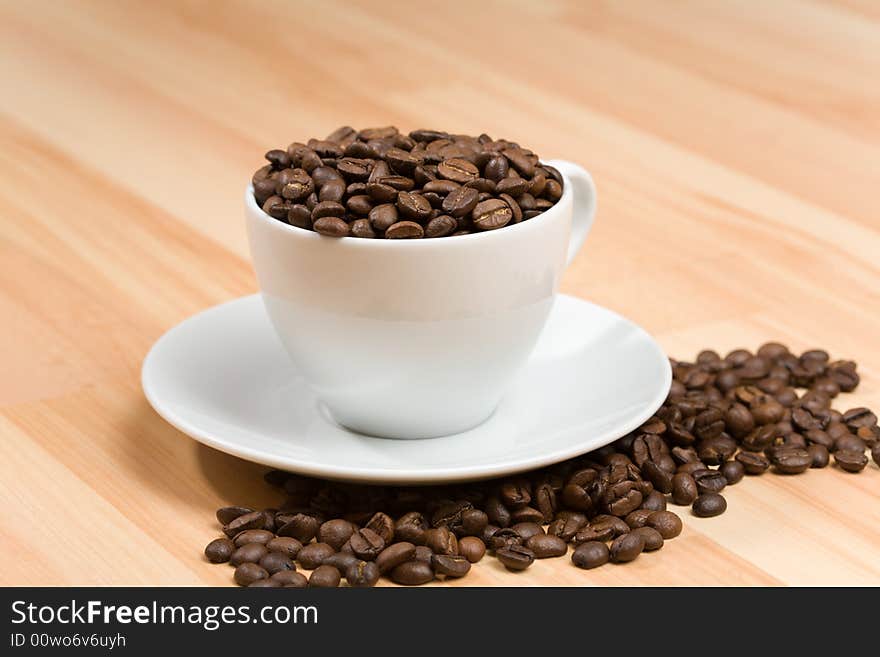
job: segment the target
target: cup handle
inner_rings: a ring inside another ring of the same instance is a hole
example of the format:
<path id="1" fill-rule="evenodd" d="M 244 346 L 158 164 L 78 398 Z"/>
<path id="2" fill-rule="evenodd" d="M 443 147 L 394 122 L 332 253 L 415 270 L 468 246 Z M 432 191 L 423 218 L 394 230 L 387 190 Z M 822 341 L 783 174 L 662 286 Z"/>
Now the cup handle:
<path id="1" fill-rule="evenodd" d="M 547 163 L 558 169 L 568 180 L 572 184 L 573 200 L 573 206 L 572 225 L 568 249 L 567 264 L 571 263 L 585 240 L 594 220 L 596 208 L 596 189 L 592 177 L 587 171 L 577 164 L 562 160 L 552 160 Z"/>

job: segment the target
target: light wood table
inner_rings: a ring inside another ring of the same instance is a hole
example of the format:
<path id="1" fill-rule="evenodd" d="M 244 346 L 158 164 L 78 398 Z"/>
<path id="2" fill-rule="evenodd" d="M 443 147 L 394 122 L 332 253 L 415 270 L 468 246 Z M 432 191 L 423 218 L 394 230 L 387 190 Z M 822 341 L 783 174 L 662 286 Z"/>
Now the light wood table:
<path id="1" fill-rule="evenodd" d="M 241 190 L 266 149 L 330 131 L 339 124 L 432 127 L 518 139 L 543 155 L 580 161 L 594 173 L 601 198 L 595 230 L 565 278 L 562 290 L 610 307 L 647 327 L 673 356 L 690 358 L 705 345 L 722 351 L 778 338 L 796 349 L 819 346 L 860 363 L 863 385 L 839 405 L 880 407 L 880 10 L 873 0 L 741 2 L 406 2 L 98 2 L 0 3 L 0 232 L 2 239 L 0 374 L 0 543 L 7 558 L 0 584 L 229 584 L 231 571 L 202 562 L 201 547 L 216 534 L 212 510 L 225 503 L 274 504 L 278 496 L 260 480 L 263 468 L 200 446 L 162 421 L 148 406 L 139 386 L 140 362 L 158 335 L 198 310 L 255 291 L 241 216 Z M 880 470 L 873 464 L 858 477 L 831 468 L 802 476 L 750 479 L 728 491 L 730 511 L 717 519 L 699 520 L 684 512 L 685 532 L 662 550 L 626 566 L 579 572 L 564 559 L 543 562 L 516 578 L 488 559 L 462 584 L 637 585 L 698 584 L 880 584 Z"/>

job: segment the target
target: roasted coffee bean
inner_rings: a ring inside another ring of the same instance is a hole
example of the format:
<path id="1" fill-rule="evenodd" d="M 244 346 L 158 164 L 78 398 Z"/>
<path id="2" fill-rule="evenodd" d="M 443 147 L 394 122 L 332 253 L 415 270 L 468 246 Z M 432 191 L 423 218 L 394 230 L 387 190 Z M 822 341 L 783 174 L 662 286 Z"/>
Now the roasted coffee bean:
<path id="1" fill-rule="evenodd" d="M 510 529 L 518 535 L 524 542 L 533 536 L 541 534 L 545 534 L 543 528 L 538 524 L 534 522 L 523 522 L 512 525 Z"/>
<path id="2" fill-rule="evenodd" d="M 655 489 L 648 496 L 643 499 L 640 509 L 652 511 L 662 511 L 667 509 L 667 503 L 666 496 Z"/>
<path id="3" fill-rule="evenodd" d="M 423 562 L 430 565 L 431 559 L 433 552 L 426 546 L 422 545 L 420 546 L 416 546 L 414 560 Z"/>
<path id="4" fill-rule="evenodd" d="M 710 492 L 719 493 L 727 485 L 727 481 L 724 475 L 718 470 L 708 470 L 697 471 L 692 475 L 697 486 L 697 489 L 700 494 Z"/>
<path id="5" fill-rule="evenodd" d="M 276 531 L 278 536 L 286 536 L 294 538 L 304 544 L 309 542 L 316 536 L 320 526 L 318 519 L 311 515 L 301 513 L 297 513 L 287 522 Z"/>
<path id="6" fill-rule="evenodd" d="M 453 578 L 459 578 L 464 576 L 471 570 L 471 564 L 465 556 L 433 554 L 431 563 L 433 570 L 436 575 L 442 575 Z"/>
<path id="7" fill-rule="evenodd" d="M 680 472 L 673 476 L 673 485 L 672 498 L 674 503 L 678 505 L 688 505 L 692 504 L 699 494 L 695 479 L 691 474 Z"/>
<path id="8" fill-rule="evenodd" d="M 357 588 L 367 588 L 375 586 L 379 579 L 380 573 L 378 565 L 374 562 L 358 560 L 348 566 L 345 571 L 346 579 L 350 587 Z"/>
<path id="9" fill-rule="evenodd" d="M 479 170 L 474 164 L 464 159 L 458 158 L 451 158 L 440 163 L 437 168 L 437 172 L 440 177 L 462 184 L 469 182 L 475 179 L 479 176 Z"/>
<path id="10" fill-rule="evenodd" d="M 380 573 L 384 574 L 400 564 L 415 558 L 415 554 L 416 546 L 408 542 L 400 542 L 389 545 L 378 554 L 375 561 Z"/>
<path id="11" fill-rule="evenodd" d="M 430 238 L 444 237 L 450 235 L 455 232 L 458 226 L 458 222 L 450 216 L 446 215 L 440 215 L 430 220 L 424 229 L 425 237 Z"/>
<path id="12" fill-rule="evenodd" d="M 229 525 L 234 520 L 242 516 L 249 514 L 254 513 L 253 509 L 247 507 L 233 506 L 229 506 L 227 507 L 222 507 L 216 511 L 216 516 L 221 525 Z"/>
<path id="13" fill-rule="evenodd" d="M 331 546 L 325 543 L 318 542 L 305 545 L 298 553 L 297 559 L 303 568 L 310 570 L 314 569 L 321 565 L 325 559 L 336 552 Z"/>
<path id="14" fill-rule="evenodd" d="M 488 524 L 488 516 L 484 511 L 472 508 L 464 510 L 461 514 L 460 535 L 467 536 L 480 536 L 485 528 Z"/>
<path id="15" fill-rule="evenodd" d="M 876 442 L 872 447 L 871 452 L 871 456 L 875 463 L 880 467 L 880 442 Z"/>
<path id="16" fill-rule="evenodd" d="M 810 468 L 825 468 L 829 463 L 829 453 L 827 448 L 820 444 L 812 444 L 806 449 L 811 458 Z"/>
<path id="17" fill-rule="evenodd" d="M 228 562 L 231 556 L 235 551 L 235 546 L 233 542 L 227 538 L 219 538 L 210 542 L 205 548 L 204 553 L 207 559 L 212 563 L 223 563 Z"/>
<path id="18" fill-rule="evenodd" d="M 605 514 L 601 514 L 594 517 L 590 522 L 589 527 L 598 533 L 603 534 L 607 531 L 611 531 L 611 538 L 630 532 L 629 526 L 621 518 Z"/>
<path id="19" fill-rule="evenodd" d="M 331 237 L 344 237 L 350 234 L 350 226 L 344 220 L 337 217 L 323 217 L 312 223 L 315 232 Z"/>
<path id="20" fill-rule="evenodd" d="M 262 567 L 271 575 L 284 570 L 295 570 L 296 566 L 291 559 L 282 553 L 278 552 L 267 552 L 259 561 L 259 565 Z"/>
<path id="21" fill-rule="evenodd" d="M 458 553 L 458 544 L 455 534 L 445 527 L 440 527 L 427 530 L 425 534 L 425 545 L 431 549 L 436 554 L 443 554 L 454 555 Z"/>
<path id="22" fill-rule="evenodd" d="M 535 559 L 535 553 L 530 549 L 521 545 L 511 545 L 496 550 L 496 557 L 508 570 L 515 571 L 521 571 L 526 569 L 531 566 Z"/>
<path id="23" fill-rule="evenodd" d="M 424 237 L 424 230 L 421 225 L 415 222 L 406 220 L 398 222 L 389 227 L 385 232 L 386 239 L 416 239 Z"/>
<path id="24" fill-rule="evenodd" d="M 267 549 L 271 552 L 279 552 L 292 559 L 294 559 L 302 548 L 303 547 L 301 542 L 291 537 L 275 537 L 266 544 Z"/>
<path id="25" fill-rule="evenodd" d="M 249 543 L 257 543 L 266 544 L 275 537 L 273 532 L 262 529 L 254 529 L 244 531 L 236 535 L 234 539 L 234 543 L 236 547 L 240 547 Z"/>
<path id="26" fill-rule="evenodd" d="M 798 474 L 806 471 L 810 466 L 812 462 L 812 458 L 805 448 L 793 447 L 781 447 L 773 450 L 768 456 L 776 471 L 783 474 Z"/>
<path id="27" fill-rule="evenodd" d="M 568 549 L 566 541 L 556 536 L 546 534 L 542 533 L 533 535 L 525 540 L 525 546 L 533 552 L 536 558 L 540 559 L 565 555 Z"/>
<path id="28" fill-rule="evenodd" d="M 725 461 L 720 467 L 719 470 L 726 480 L 727 485 L 733 485 L 742 480 L 745 474 L 745 470 L 744 466 L 741 462 L 734 460 Z"/>
<path id="29" fill-rule="evenodd" d="M 622 563 L 632 561 L 640 555 L 645 547 L 645 542 L 643 537 L 639 534 L 631 532 L 618 537 L 612 541 L 609 551 L 610 553 L 610 560 L 615 563 Z"/>
<path id="30" fill-rule="evenodd" d="M 664 542 L 663 536 L 655 528 L 646 526 L 634 529 L 632 533 L 641 537 L 644 543 L 644 551 L 654 551 L 659 549 L 663 546 Z"/>
<path id="31" fill-rule="evenodd" d="M 659 511 L 651 514 L 648 518 L 647 525 L 657 530 L 663 538 L 668 540 L 677 536 L 682 532 L 682 523 L 679 517 L 675 513 L 668 511 Z"/>
<path id="32" fill-rule="evenodd" d="M 492 549 L 496 550 L 513 545 L 521 545 L 524 539 L 511 528 L 503 528 L 495 531 L 489 540 L 488 544 Z"/>
<path id="33" fill-rule="evenodd" d="M 353 533 L 349 540 L 349 543 L 353 554 L 359 558 L 366 561 L 373 561 L 385 547 L 385 541 L 380 535 L 371 529 L 367 528 L 363 528 Z"/>
<path id="34" fill-rule="evenodd" d="M 478 202 L 478 191 L 470 187 L 459 186 L 448 194 L 443 201 L 442 208 L 444 212 L 453 217 L 462 217 L 472 212 L 475 208 Z"/>
<path id="35" fill-rule="evenodd" d="M 834 452 L 835 463 L 843 470 L 847 472 L 856 473 L 861 472 L 867 466 L 868 458 L 863 451 L 847 450 L 838 450 Z"/>
<path id="36" fill-rule="evenodd" d="M 244 514 L 237 517 L 225 525 L 223 531 L 229 538 L 233 538 L 242 531 L 253 529 L 262 529 L 265 523 L 265 517 L 261 511 L 256 511 Z"/>
<path id="37" fill-rule="evenodd" d="M 250 543 L 237 548 L 230 556 L 229 561 L 234 567 L 244 563 L 257 563 L 269 552 L 264 544 L 258 543 Z"/>
<path id="38" fill-rule="evenodd" d="M 488 199 L 477 204 L 472 212 L 472 220 L 475 227 L 484 231 L 493 230 L 504 227 L 510 222 L 513 217 L 512 209 L 501 199 Z"/>
<path id="39" fill-rule="evenodd" d="M 661 493 L 666 494 L 671 493 L 673 489 L 673 475 L 664 470 L 652 461 L 646 461 L 641 468 L 642 475 L 650 481 L 655 489 Z"/>
<path id="40" fill-rule="evenodd" d="M 833 449 L 835 451 L 864 451 L 866 447 L 865 442 L 857 436 L 849 433 L 846 433 L 835 439 Z"/>
<path id="41" fill-rule="evenodd" d="M 497 497 L 491 497 L 485 502 L 484 509 L 490 523 L 499 527 L 504 528 L 509 526 L 511 521 L 510 513 Z"/>
<path id="42" fill-rule="evenodd" d="M 255 582 L 269 577 L 269 573 L 263 568 L 257 564 L 252 562 L 246 562 L 237 566 L 234 575 L 234 579 L 237 584 L 241 586 L 249 586 Z"/>
<path id="43" fill-rule="evenodd" d="M 390 577 L 395 583 L 409 586 L 422 585 L 427 583 L 434 579 L 434 575 L 433 570 L 430 564 L 420 560 L 413 560 L 400 564 L 391 570 Z"/>
<path id="44" fill-rule="evenodd" d="M 736 461 L 743 465 L 745 473 L 749 475 L 759 475 L 764 473 L 770 466 L 770 462 L 763 454 L 756 452 L 743 451 L 736 455 Z"/>
<path id="45" fill-rule="evenodd" d="M 270 576 L 269 579 L 270 580 L 285 588 L 306 588 L 308 585 L 308 579 L 301 573 L 290 570 L 283 570 L 285 571 L 280 571 Z"/>
<path id="46" fill-rule="evenodd" d="M 637 509 L 626 516 L 624 520 L 628 526 L 632 529 L 643 527 L 647 524 L 648 517 L 655 511 L 644 509 Z"/>
<path id="47" fill-rule="evenodd" d="M 609 547 L 604 542 L 594 541 L 581 543 L 572 554 L 572 561 L 575 566 L 584 569 L 592 569 L 606 564 L 610 558 L 610 554 Z"/>
<path id="48" fill-rule="evenodd" d="M 320 565 L 309 575 L 308 584 L 309 588 L 337 588 L 341 581 L 341 574 L 335 567 L 328 565 Z"/>
<path id="49" fill-rule="evenodd" d="M 360 562 L 361 560 L 353 554 L 348 552 L 338 552 L 329 556 L 328 556 L 322 560 L 322 565 L 327 565 L 335 567 L 341 573 L 345 573 L 350 565 Z"/>
<path id="50" fill-rule="evenodd" d="M 334 519 L 326 522 L 321 525 L 317 535 L 318 541 L 329 544 L 333 549 L 338 551 L 342 546 L 352 535 L 357 528 L 346 520 L 340 519 Z"/>
<path id="51" fill-rule="evenodd" d="M 466 536 L 458 540 L 458 548 L 459 554 L 467 558 L 470 563 L 477 563 L 482 559 L 486 551 L 485 545 L 481 539 L 471 536 Z"/>
<path id="52" fill-rule="evenodd" d="M 398 519 L 395 524 L 395 536 L 397 540 L 410 542 L 416 545 L 423 545 L 425 542 L 425 532 L 429 527 L 427 521 L 421 513 L 417 512 L 409 512 Z"/>
<path id="53" fill-rule="evenodd" d="M 692 506 L 692 510 L 695 516 L 705 518 L 717 516 L 723 513 L 727 508 L 727 503 L 724 497 L 716 493 L 706 493 L 697 497 Z"/>

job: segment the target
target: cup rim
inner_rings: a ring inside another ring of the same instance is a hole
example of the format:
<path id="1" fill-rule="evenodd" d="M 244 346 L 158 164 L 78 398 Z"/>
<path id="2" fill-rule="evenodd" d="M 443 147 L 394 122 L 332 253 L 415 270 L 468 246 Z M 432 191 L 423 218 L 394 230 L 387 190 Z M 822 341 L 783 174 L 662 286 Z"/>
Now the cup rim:
<path id="1" fill-rule="evenodd" d="M 332 237 L 322 235 L 313 230 L 303 229 L 271 217 L 257 204 L 253 191 L 253 183 L 249 181 L 245 193 L 245 204 L 261 221 L 268 222 L 273 228 L 282 230 L 302 239 L 329 239 L 334 242 L 362 246 L 366 248 L 425 248 L 447 242 L 453 242 L 453 246 L 487 239 L 498 233 L 508 234 L 525 229 L 532 230 L 537 229 L 541 224 L 551 220 L 555 210 L 562 205 L 564 201 L 568 201 L 573 193 L 571 180 L 565 172 L 559 171 L 564 181 L 563 193 L 559 200 L 550 208 L 536 217 L 513 225 L 507 225 L 499 229 L 479 232 L 458 236 L 453 240 L 442 238 L 402 239 L 371 239 L 352 236 Z M 547 160 L 548 165 L 553 160 Z"/>

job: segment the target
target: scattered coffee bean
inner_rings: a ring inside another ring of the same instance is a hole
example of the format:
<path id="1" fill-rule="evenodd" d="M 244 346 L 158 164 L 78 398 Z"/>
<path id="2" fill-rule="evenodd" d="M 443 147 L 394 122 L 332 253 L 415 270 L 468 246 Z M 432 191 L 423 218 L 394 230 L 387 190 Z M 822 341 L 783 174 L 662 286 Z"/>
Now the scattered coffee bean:
<path id="1" fill-rule="evenodd" d="M 434 579 L 434 574 L 431 565 L 421 560 L 413 560 L 400 564 L 393 569 L 392 568 L 390 576 L 393 581 L 398 584 L 410 586 L 426 584 Z"/>
<path id="2" fill-rule="evenodd" d="M 531 549 L 521 545 L 510 545 L 496 550 L 496 557 L 508 570 L 515 571 L 521 571 L 527 569 L 535 561 L 535 555 Z"/>
<path id="3" fill-rule="evenodd" d="M 269 573 L 263 568 L 257 564 L 252 562 L 244 562 L 236 567 L 234 574 L 234 579 L 237 584 L 241 586 L 248 586 L 255 582 L 269 577 Z"/>
<path id="4" fill-rule="evenodd" d="M 534 559 L 562 556 L 573 543 L 572 563 L 584 569 L 633 559 L 642 550 L 655 550 L 682 531 L 679 517 L 665 509 L 669 490 L 673 502 L 692 505 L 693 516 L 712 517 L 726 511 L 727 501 L 716 491 L 772 467 L 779 473 L 802 472 L 811 467 L 826 467 L 832 453 L 840 469 L 858 473 L 868 465 L 867 447 L 875 461 L 880 460 L 880 430 L 872 411 L 858 407 L 842 413 L 831 408 L 832 399 L 853 389 L 858 382 L 855 363 L 831 360 L 818 349 L 796 356 L 779 343 L 767 343 L 755 353 L 737 349 L 723 357 L 707 349 L 692 362 L 673 361 L 673 380 L 666 403 L 634 432 L 590 454 L 566 462 L 499 481 L 415 489 L 339 484 L 273 471 L 264 478 L 289 496 L 278 510 L 231 506 L 216 511 L 227 537 L 214 540 L 204 551 L 209 560 L 237 565 L 235 581 L 246 586 L 305 586 L 308 579 L 293 570 L 295 557 L 302 567 L 321 571 L 315 582 L 327 574 L 329 585 L 338 585 L 328 568 L 345 574 L 351 586 L 374 586 L 381 575 L 403 584 L 424 584 L 435 577 L 454 578 L 482 559 L 489 547 L 502 564 L 513 570 L 528 567 Z M 462 188 L 477 191 L 477 207 L 518 184 L 524 187 L 512 198 L 522 208 L 546 199 L 524 198 L 553 186 L 554 174 L 531 156 L 515 165 L 503 155 L 476 155 L 451 148 L 451 141 L 428 148 L 413 137 L 415 165 L 398 153 L 393 155 L 393 167 L 378 159 L 364 181 L 356 162 L 342 166 L 346 193 L 363 196 L 369 184 L 387 185 L 396 195 L 369 210 L 371 226 L 375 215 L 393 215 L 382 231 L 401 221 L 396 202 L 399 191 L 427 198 L 435 215 L 449 195 Z M 297 180 L 296 168 L 310 172 L 318 191 L 343 177 L 308 146 L 291 144 L 289 168 L 275 170 L 272 163 L 255 175 L 255 182 L 279 175 L 276 186 Z M 436 174 L 437 164 L 454 157 L 472 163 L 482 175 L 462 184 Z M 344 147 L 346 158 L 370 159 L 399 145 L 366 144 L 355 139 Z M 320 214 L 337 208 L 320 202 L 342 202 L 313 195 L 300 206 Z M 482 171 L 490 160 L 501 171 L 497 158 L 502 156 L 510 173 L 496 181 Z M 537 168 L 531 179 L 511 178 L 530 165 Z M 411 217 L 421 201 L 409 198 Z M 471 222 L 473 210 L 455 221 Z M 328 145 L 318 145 L 325 154 L 334 150 Z"/>
<path id="5" fill-rule="evenodd" d="M 705 518 L 717 516 L 725 512 L 728 505 L 724 497 L 716 493 L 706 493 L 698 497 L 694 502 L 692 508 L 694 515 Z"/>
<path id="6" fill-rule="evenodd" d="M 350 587 L 359 588 L 366 588 L 375 586 L 380 576 L 380 572 L 376 562 L 371 562 L 358 560 L 354 563 L 349 565 L 346 570 L 346 579 Z"/>
<path id="7" fill-rule="evenodd" d="M 338 587 L 341 581 L 341 577 L 340 573 L 335 567 L 328 565 L 320 565 L 310 574 L 307 585 L 311 588 L 334 588 Z"/>
<path id="8" fill-rule="evenodd" d="M 314 569 L 321 565 L 325 559 L 336 552 L 329 544 L 317 542 L 319 543 L 310 543 L 304 546 L 298 553 L 297 558 L 302 567 L 308 570 Z"/>
<path id="9" fill-rule="evenodd" d="M 610 552 L 606 543 L 598 541 L 592 541 L 579 544 L 572 554 L 572 561 L 575 566 L 584 569 L 592 569 L 603 565 L 609 561 L 610 557 Z"/>
<path id="10" fill-rule="evenodd" d="M 226 538 L 219 538 L 210 542 L 206 547 L 204 551 L 206 558 L 212 563 L 223 563 L 228 562 L 235 549 L 234 542 Z"/>

